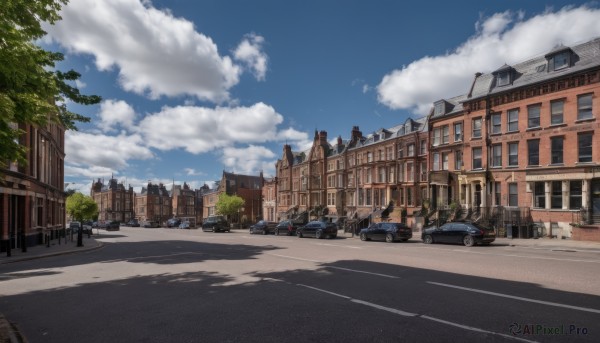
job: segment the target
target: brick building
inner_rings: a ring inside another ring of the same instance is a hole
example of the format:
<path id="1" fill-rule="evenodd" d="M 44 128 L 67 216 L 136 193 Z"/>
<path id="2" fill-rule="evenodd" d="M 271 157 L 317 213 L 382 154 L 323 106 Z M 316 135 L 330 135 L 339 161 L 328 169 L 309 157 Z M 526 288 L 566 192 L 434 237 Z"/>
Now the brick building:
<path id="1" fill-rule="evenodd" d="M 126 188 L 124 184 L 119 182 L 112 177 L 106 185 L 99 179 L 92 184 L 91 192 L 90 195 L 98 206 L 99 215 L 98 216 L 98 221 L 102 222 L 109 221 L 117 221 L 122 223 L 126 223 L 131 219 L 135 218 L 134 205 L 134 201 L 135 195 L 132 187 Z"/>
<path id="2" fill-rule="evenodd" d="M 420 211 L 427 192 L 427 157 L 428 135 L 427 117 L 416 120 L 408 119 L 405 123 L 389 129 L 380 129 L 365 137 L 357 126 L 352 129 L 350 139 L 344 140 L 338 136 L 335 146 L 328 143 L 326 131 L 315 132 L 313 146 L 305 152 L 293 152 L 288 144 L 284 146 L 282 157 L 276 164 L 277 198 L 278 219 L 297 217 L 304 214 L 310 219 L 324 217 L 334 221 L 342 219 L 358 223 L 366 219 L 377 220 L 386 208 L 392 212 L 387 214 L 399 220 L 407 220 L 412 224 L 414 212 Z"/>
<path id="3" fill-rule="evenodd" d="M 188 184 L 184 182 L 184 185 L 174 185 L 171 191 L 172 204 L 173 208 L 173 217 L 179 217 L 177 218 L 186 217 L 196 217 L 196 209 L 195 205 L 196 199 L 196 192 L 190 188 Z"/>
<path id="4" fill-rule="evenodd" d="M 153 221 L 158 223 L 162 226 L 172 215 L 173 211 L 171 198 L 164 184 L 153 184 L 149 182 L 146 187 L 142 187 L 141 193 L 135 196 L 135 213 L 136 217 L 140 222 L 149 221 Z"/>
<path id="5" fill-rule="evenodd" d="M 258 176 L 245 175 L 230 173 L 224 171 L 221 180 L 216 183 L 216 188 L 207 192 L 203 196 L 203 218 L 216 214 L 216 205 L 219 195 L 223 193 L 230 195 L 236 195 L 241 197 L 245 203 L 243 209 L 240 213 L 241 219 L 243 218 L 252 223 L 263 218 L 262 208 L 262 193 L 263 177 L 262 173 Z"/>
<path id="6" fill-rule="evenodd" d="M 27 165 L 19 166 L 15 163 L 9 162 L 6 169 L 0 169 L 0 251 L 10 253 L 10 250 L 19 248 L 25 251 L 28 246 L 43 244 L 45 240 L 58 238 L 59 230 L 64 229 L 65 223 L 64 162 L 64 127 L 58 123 L 50 122 L 44 128 L 21 124 L 18 128 L 24 131 L 18 142 L 27 149 Z"/>
<path id="7" fill-rule="evenodd" d="M 454 202 L 467 212 L 462 214 L 473 219 L 483 217 L 499 228 L 501 235 L 515 225 L 520 228 L 536 223 L 544 227 L 546 235 L 566 237 L 589 234 L 586 229 L 572 224 L 600 224 L 600 148 L 600 125 L 597 121 L 597 110 L 600 105 L 597 94 L 600 88 L 600 38 L 572 47 L 560 46 L 542 56 L 512 65 L 505 65 L 488 74 L 476 74 L 471 88 L 466 95 L 436 102 L 430 121 L 430 138 L 431 196 L 438 206 L 446 206 Z M 520 231 L 518 235 L 528 237 L 530 233 Z M 590 227 L 596 234 L 599 229 Z"/>

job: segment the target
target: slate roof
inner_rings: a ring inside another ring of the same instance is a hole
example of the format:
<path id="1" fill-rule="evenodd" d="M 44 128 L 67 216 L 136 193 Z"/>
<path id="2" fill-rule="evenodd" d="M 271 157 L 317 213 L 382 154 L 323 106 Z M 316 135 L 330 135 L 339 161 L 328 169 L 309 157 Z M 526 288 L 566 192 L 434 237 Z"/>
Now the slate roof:
<path id="1" fill-rule="evenodd" d="M 471 97 L 467 100 L 471 100 L 491 95 L 526 86 L 547 81 L 569 74 L 600 66 L 600 37 L 588 42 L 570 47 L 560 46 L 543 55 L 534 58 L 511 66 L 513 69 L 513 78 L 511 84 L 504 86 L 495 86 L 495 73 L 488 73 L 480 76 L 475 81 Z M 555 71 L 549 71 L 547 58 L 557 53 L 569 50 L 570 49 L 573 53 L 570 67 Z"/>

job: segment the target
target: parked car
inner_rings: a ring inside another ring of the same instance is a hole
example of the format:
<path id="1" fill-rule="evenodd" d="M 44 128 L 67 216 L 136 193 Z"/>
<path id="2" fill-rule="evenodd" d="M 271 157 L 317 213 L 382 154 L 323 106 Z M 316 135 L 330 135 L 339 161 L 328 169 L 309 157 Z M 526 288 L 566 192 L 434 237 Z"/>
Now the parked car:
<path id="1" fill-rule="evenodd" d="M 178 218 L 171 218 L 167 220 L 167 224 L 166 222 L 168 228 L 172 228 L 173 227 L 177 228 L 181 224 L 181 220 Z"/>
<path id="2" fill-rule="evenodd" d="M 255 224 L 251 226 L 249 230 L 251 235 L 252 234 L 256 234 L 260 233 L 264 235 L 266 235 L 274 232 L 277 225 L 277 223 L 275 222 L 271 222 L 263 220 L 262 220 L 260 221 L 259 221 Z"/>
<path id="3" fill-rule="evenodd" d="M 280 222 L 279 222 L 275 228 L 274 233 L 276 235 L 280 235 L 284 233 L 289 236 L 294 235 L 296 235 L 296 232 L 299 225 L 291 220 L 285 220 Z"/>
<path id="4" fill-rule="evenodd" d="M 318 239 L 325 238 L 323 237 L 336 238 L 337 236 L 337 225 L 333 223 L 328 223 L 320 221 L 311 221 L 305 225 L 298 228 L 296 232 L 297 236 L 301 238 L 305 236 L 313 236 Z"/>
<path id="5" fill-rule="evenodd" d="M 69 230 L 75 234 L 77 234 L 78 231 L 81 226 L 81 223 L 77 221 L 71 221 L 69 224 L 68 232 Z"/>
<path id="6" fill-rule="evenodd" d="M 140 224 L 138 220 L 136 219 L 132 219 L 127 222 L 126 226 L 135 227 L 140 227 Z"/>
<path id="7" fill-rule="evenodd" d="M 185 222 L 181 222 L 180 226 L 179 224 L 179 229 L 190 229 L 192 228 L 189 221 L 183 221 Z"/>
<path id="8" fill-rule="evenodd" d="M 367 228 L 362 229 L 359 233 L 360 238 L 362 241 L 373 240 L 384 240 L 387 242 L 402 241 L 406 241 L 412 237 L 412 230 L 404 224 L 400 223 L 383 222 L 381 223 L 375 223 Z"/>
<path id="9" fill-rule="evenodd" d="M 159 228 L 160 226 L 158 222 L 156 221 L 144 221 L 142 224 L 143 227 L 146 228 Z"/>
<path id="10" fill-rule="evenodd" d="M 495 240 L 495 230 L 480 225 L 475 223 L 463 222 L 450 222 L 444 224 L 439 227 L 433 226 L 423 229 L 422 234 L 422 241 L 427 244 L 436 243 L 454 243 L 463 244 L 466 246 L 472 246 L 477 244 L 488 245 Z"/>
<path id="11" fill-rule="evenodd" d="M 116 231 L 120 230 L 120 222 L 116 221 L 107 221 L 105 224 L 105 230 L 108 231 Z"/>
<path id="12" fill-rule="evenodd" d="M 224 231 L 230 232 L 230 226 L 227 220 L 222 216 L 210 216 L 204 220 L 202 226 L 202 230 L 206 232 L 226 232 Z"/>

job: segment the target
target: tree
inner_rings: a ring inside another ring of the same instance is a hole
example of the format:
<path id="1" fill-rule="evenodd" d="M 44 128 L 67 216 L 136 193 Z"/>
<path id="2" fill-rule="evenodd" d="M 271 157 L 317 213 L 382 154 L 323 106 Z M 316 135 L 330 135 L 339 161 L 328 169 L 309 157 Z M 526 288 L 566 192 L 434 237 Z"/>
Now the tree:
<path id="1" fill-rule="evenodd" d="M 101 97 L 94 95 L 82 95 L 77 88 L 69 84 L 79 79 L 80 74 L 73 70 L 62 72 L 55 69 L 55 63 L 65 58 L 61 53 L 47 51 L 33 43 L 47 34 L 41 27 L 41 21 L 53 24 L 61 19 L 59 12 L 63 5 L 67 4 L 68 0 L 3 0 L 0 18 L 0 168 L 6 168 L 6 161 L 15 161 L 22 165 L 26 164 L 26 148 L 18 142 L 25 124 L 31 124 L 42 128 L 49 122 L 58 122 L 68 129 L 76 130 L 75 122 L 89 122 L 90 118 L 68 111 L 66 104 L 67 100 L 78 104 L 89 105 L 101 102 Z"/>
<path id="2" fill-rule="evenodd" d="M 79 192 L 77 192 L 67 198 L 66 203 L 66 210 L 69 215 L 76 220 L 81 222 L 87 220 L 91 220 L 98 216 L 98 207 L 94 200 L 89 196 L 84 195 Z"/>
<path id="3" fill-rule="evenodd" d="M 236 195 L 229 196 L 225 193 L 221 193 L 218 200 L 216 204 L 216 210 L 218 214 L 230 216 L 238 214 L 241 209 L 245 203 L 244 199 Z"/>

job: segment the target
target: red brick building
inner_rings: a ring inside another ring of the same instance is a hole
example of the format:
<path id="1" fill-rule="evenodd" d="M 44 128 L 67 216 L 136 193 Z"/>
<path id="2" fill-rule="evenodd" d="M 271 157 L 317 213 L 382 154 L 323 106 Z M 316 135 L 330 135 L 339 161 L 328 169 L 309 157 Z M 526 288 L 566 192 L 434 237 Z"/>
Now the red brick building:
<path id="1" fill-rule="evenodd" d="M 91 196 L 98 206 L 99 215 L 98 216 L 98 221 L 102 222 L 109 221 L 117 221 L 122 223 L 126 223 L 131 219 L 135 218 L 134 205 L 134 201 L 135 195 L 132 187 L 126 188 L 124 184 L 119 182 L 112 177 L 106 185 L 99 179 L 92 185 L 91 192 Z"/>
<path id="2" fill-rule="evenodd" d="M 242 198 L 245 203 L 243 209 L 240 213 L 240 219 L 244 219 L 248 222 L 253 223 L 263 218 L 262 188 L 263 184 L 263 177 L 262 173 L 258 176 L 245 175 L 230 173 L 224 171 L 221 179 L 217 184 L 216 188 L 203 194 L 203 207 L 204 205 L 203 217 L 205 218 L 212 215 L 216 215 L 216 205 L 220 194 L 224 193 L 228 195 L 236 195 Z M 238 218 L 229 218 L 236 223 Z"/>
<path id="3" fill-rule="evenodd" d="M 149 221 L 157 222 L 161 226 L 165 225 L 167 220 L 172 217 L 173 210 L 171 197 L 164 184 L 153 184 L 149 182 L 146 187 L 142 187 L 141 193 L 135 196 L 135 213 L 136 217 L 140 222 Z"/>
<path id="4" fill-rule="evenodd" d="M 30 125 L 22 125 L 18 127 L 25 132 L 20 138 L 20 142 L 27 150 L 27 166 L 18 166 L 14 163 L 8 163 L 8 169 L 0 169 L 0 251 L 10 253 L 10 249 L 19 249 L 26 250 L 27 246 L 42 244 L 48 239 L 54 239 L 58 237 L 60 230 L 64 229 L 65 223 L 64 162 L 64 127 L 56 123 L 49 123 L 46 127 L 41 128 Z"/>

